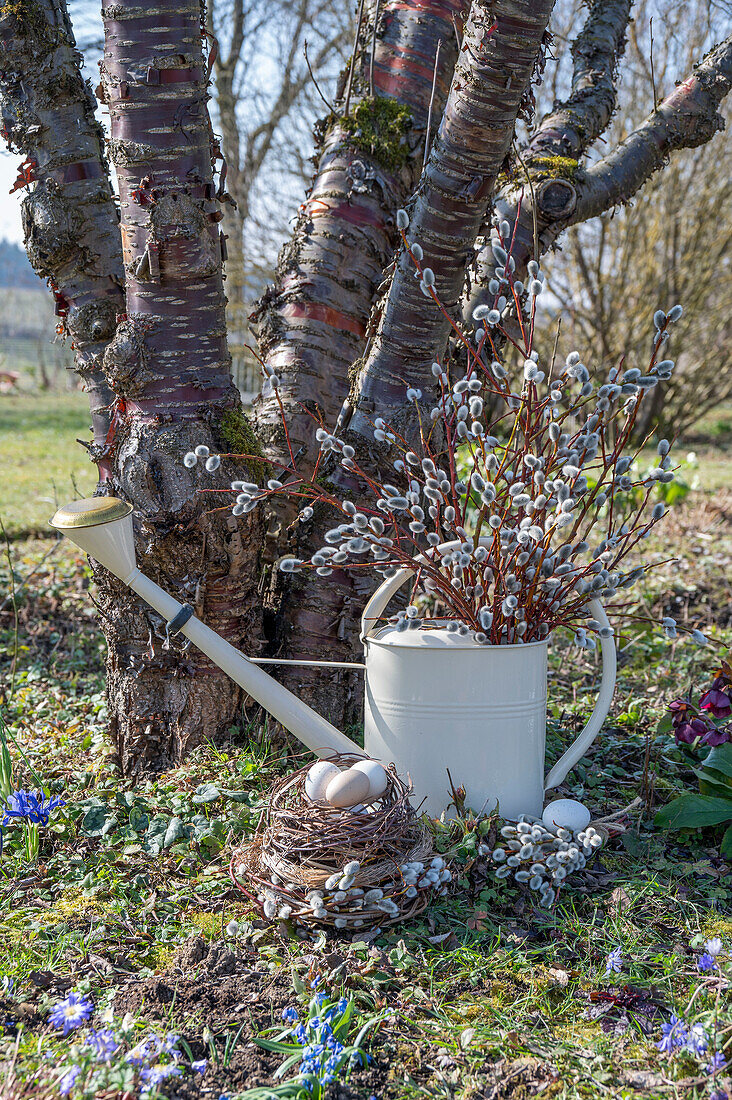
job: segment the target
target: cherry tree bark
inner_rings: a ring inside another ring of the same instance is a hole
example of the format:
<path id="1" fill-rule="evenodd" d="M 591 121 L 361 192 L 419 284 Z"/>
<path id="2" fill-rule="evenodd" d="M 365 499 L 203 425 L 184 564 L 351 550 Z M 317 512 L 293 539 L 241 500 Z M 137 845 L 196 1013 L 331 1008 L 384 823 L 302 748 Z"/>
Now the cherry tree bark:
<path id="1" fill-rule="evenodd" d="M 10 148 L 24 156 L 15 189 L 26 192 L 22 205 L 25 248 L 37 274 L 48 281 L 54 293 L 60 330 L 70 338 L 75 354 L 76 368 L 89 395 L 93 435 L 90 451 L 103 479 L 108 475 L 107 444 L 112 399 L 101 365 L 105 348 L 115 329 L 116 317 L 124 308 L 122 261 L 118 219 L 108 175 L 102 131 L 94 116 L 95 103 L 89 86 L 83 78 L 65 0 L 28 0 L 0 5 L 0 96 L 2 111 L 2 136 Z"/>
<path id="2" fill-rule="evenodd" d="M 349 378 L 369 336 L 368 319 L 397 242 L 395 212 L 414 187 L 421 170 L 437 49 L 440 43 L 435 86 L 436 118 L 443 104 L 457 53 L 456 26 L 461 5 L 455 0 L 388 0 L 380 6 L 376 29 L 367 21 L 361 29 L 351 89 L 349 115 L 328 118 L 313 186 L 299 214 L 293 237 L 280 254 L 276 281 L 257 305 L 253 318 L 264 360 L 280 379 L 279 394 L 286 415 L 291 445 L 301 469 L 313 464 L 317 455 L 312 413 L 333 424 L 349 389 Z M 276 594 L 282 600 L 272 640 L 272 648 L 289 656 L 348 661 L 358 643 L 353 624 L 367 584 L 337 573 L 328 587 L 303 577 Z M 288 669 L 283 677 L 288 686 L 326 712 L 336 724 L 353 716 L 361 702 L 362 684 L 344 671 L 327 678 L 308 669 Z M 256 425 L 268 456 L 286 463 L 288 454 L 279 403 L 267 381 L 255 406 Z M 312 524 L 297 531 L 304 544 L 318 542 L 327 517 L 317 517 Z M 282 554 L 284 545 L 281 528 L 293 517 L 272 516 L 272 543 Z M 291 541 L 289 551 L 298 552 L 298 542 Z"/>
<path id="3" fill-rule="evenodd" d="M 449 314 L 457 312 L 475 242 L 492 201 L 496 180 L 510 147 L 519 110 L 539 57 L 554 0 L 503 0 L 494 4 L 474 0 L 439 132 L 410 210 L 409 241 L 418 241 L 424 252 L 424 266 L 434 273 L 436 291 Z M 354 411 L 349 430 L 370 440 L 373 418 L 378 415 L 410 432 L 406 422 L 412 416 L 404 402 L 405 386 L 427 386 L 431 362 L 444 356 L 450 329 L 449 321 L 422 292 L 409 254 L 402 248 L 387 295 L 378 330 L 349 402 Z"/>
<path id="4" fill-rule="evenodd" d="M 258 594 L 260 533 L 254 518 L 243 538 L 228 508 L 212 511 L 220 497 L 196 493 L 199 486 L 216 487 L 217 478 L 183 468 L 182 455 L 201 443 L 218 452 L 251 453 L 257 447 L 230 376 L 224 310 L 220 209 L 213 180 L 211 134 L 207 108 L 207 69 L 202 47 L 200 0 L 159 0 L 152 8 L 122 0 L 104 11 L 105 53 L 101 76 L 111 124 L 110 151 L 118 176 L 126 286 L 126 311 L 105 354 L 104 370 L 116 397 L 112 430 L 113 483 L 115 491 L 134 503 L 140 567 L 229 639 L 256 649 L 262 630 Z M 239 690 L 197 651 L 166 640 L 165 623 L 114 582 L 103 589 L 101 601 L 108 644 L 108 693 L 112 731 L 124 771 L 131 772 L 179 761 L 197 741 L 231 723 L 239 712 Z M 217 476 L 220 486 L 253 474 L 225 460 Z"/>

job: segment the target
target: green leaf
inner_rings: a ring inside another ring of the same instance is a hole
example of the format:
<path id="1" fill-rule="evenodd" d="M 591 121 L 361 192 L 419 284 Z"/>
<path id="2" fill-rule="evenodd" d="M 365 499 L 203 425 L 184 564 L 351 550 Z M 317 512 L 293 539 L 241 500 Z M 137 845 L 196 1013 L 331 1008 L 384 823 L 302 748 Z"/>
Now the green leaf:
<path id="1" fill-rule="evenodd" d="M 209 782 L 200 785 L 197 790 L 192 799 L 193 803 L 200 804 L 212 803 L 221 797 L 221 790 L 213 783 Z"/>
<path id="2" fill-rule="evenodd" d="M 656 728 L 656 732 L 659 734 L 664 734 L 670 732 L 673 727 L 673 721 L 671 716 L 667 715 L 659 721 Z"/>
<path id="3" fill-rule="evenodd" d="M 89 836 L 101 836 L 105 829 L 110 812 L 108 807 L 103 804 L 98 804 L 90 807 L 83 819 L 81 825 L 82 832 Z"/>
<path id="4" fill-rule="evenodd" d="M 732 799 L 732 783 L 725 778 L 721 773 L 699 769 L 694 773 L 699 779 L 699 787 L 701 795 L 708 795 L 724 799 Z"/>
<path id="5" fill-rule="evenodd" d="M 719 772 L 732 779 L 732 742 L 727 742 L 721 745 L 713 747 L 703 762 L 703 768 L 710 769 Z"/>
<path id="6" fill-rule="evenodd" d="M 159 855 L 163 847 L 169 823 L 169 819 L 166 816 L 158 814 L 153 817 L 143 838 L 143 849 L 147 854 L 156 856 Z"/>
<path id="7" fill-rule="evenodd" d="M 179 817 L 172 817 L 168 825 L 165 834 L 163 844 L 163 848 L 167 848 L 180 839 L 186 838 L 187 834 L 186 828 L 182 821 Z"/>
<path id="8" fill-rule="evenodd" d="M 726 831 L 722 839 L 720 847 L 720 853 L 724 858 L 730 862 L 732 862 L 732 824 Z"/>
<path id="9" fill-rule="evenodd" d="M 726 799 L 694 794 L 684 794 L 661 809 L 656 815 L 654 822 L 657 827 L 672 830 L 688 828 L 699 828 L 732 820 L 732 799 Z"/>

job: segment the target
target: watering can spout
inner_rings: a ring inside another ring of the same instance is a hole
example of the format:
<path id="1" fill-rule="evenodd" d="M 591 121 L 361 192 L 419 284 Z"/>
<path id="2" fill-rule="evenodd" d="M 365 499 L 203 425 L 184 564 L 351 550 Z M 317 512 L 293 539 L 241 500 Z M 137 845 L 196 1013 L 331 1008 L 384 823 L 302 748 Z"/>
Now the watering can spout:
<path id="1" fill-rule="evenodd" d="M 50 522 L 51 526 L 65 535 L 118 578 L 166 620 L 171 634 L 182 633 L 280 723 L 318 756 L 327 757 L 337 753 L 363 752 L 359 747 L 330 723 L 197 618 L 189 606 L 178 601 L 140 571 L 136 564 L 132 520 L 132 506 L 114 497 L 96 497 L 75 501 L 59 509 Z"/>

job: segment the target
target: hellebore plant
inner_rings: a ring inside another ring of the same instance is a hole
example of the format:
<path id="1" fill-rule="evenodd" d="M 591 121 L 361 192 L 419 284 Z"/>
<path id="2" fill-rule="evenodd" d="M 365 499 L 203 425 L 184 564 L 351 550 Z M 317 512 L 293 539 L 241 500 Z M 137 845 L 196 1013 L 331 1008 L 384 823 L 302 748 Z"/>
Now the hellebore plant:
<path id="1" fill-rule="evenodd" d="M 724 659 L 715 673 L 711 686 L 694 702 L 692 695 L 674 701 L 668 706 L 669 714 L 659 723 L 658 732 L 673 732 L 677 745 L 686 753 L 705 752 L 701 767 L 694 770 L 699 782 L 699 793 L 686 792 L 661 809 L 654 820 L 657 826 L 671 830 L 712 826 L 732 821 L 732 668 Z M 721 838 L 720 853 L 732 861 L 732 823 Z"/>
<path id="2" fill-rule="evenodd" d="M 478 644 L 515 644 L 545 639 L 557 626 L 572 626 L 578 646 L 594 649 L 596 636 L 611 631 L 592 618 L 586 606 L 595 596 L 607 600 L 633 585 L 649 567 L 625 561 L 663 516 L 666 506 L 654 494 L 674 479 L 668 440 L 658 441 L 656 464 L 644 474 L 635 473 L 637 452 L 629 445 L 641 405 L 656 386 L 670 378 L 675 363 L 663 357 L 664 345 L 682 307 L 656 311 L 647 369 L 613 367 L 598 389 L 574 350 L 561 364 L 537 351 L 535 335 L 537 300 L 546 287 L 537 263 L 532 260 L 526 285 L 515 277 L 508 223 L 500 222 L 493 229 L 493 250 L 497 266 L 489 288 L 494 304 L 476 308 L 474 334 L 467 336 L 455 326 L 436 295 L 432 270 L 421 265 L 422 248 L 407 241 L 408 216 L 399 210 L 398 224 L 424 291 L 451 322 L 464 364 L 433 363 L 431 395 L 410 387 L 406 392 L 419 426 L 416 438 L 406 438 L 395 425 L 373 419 L 373 441 L 388 448 L 394 475 L 382 482 L 343 431 L 331 431 L 313 418 L 320 449 L 314 470 L 299 473 L 282 416 L 291 462 L 284 474 L 263 484 L 232 482 L 234 517 L 283 495 L 297 503 L 299 524 L 334 516 L 321 547 L 307 560 L 290 557 L 279 562 L 284 573 L 312 570 L 325 579 L 340 570 L 372 570 L 386 578 L 419 561 L 413 596 L 429 596 L 448 630 L 472 636 Z M 202 444 L 184 456 L 184 466 L 217 470 L 222 459 Z M 398 630 L 431 625 L 413 605 L 396 616 Z M 279 378 L 264 364 L 265 390 L 278 392 Z M 353 499 L 326 486 L 326 479 L 353 487 Z M 521 384 L 512 389 L 509 365 L 520 372 Z M 666 631 L 677 631 L 669 618 Z M 498 411 L 488 416 L 488 403 Z"/>
<path id="3" fill-rule="evenodd" d="M 285 1100 L 323 1100 L 329 1085 L 347 1078 L 353 1068 L 367 1065 L 371 1059 L 363 1047 L 367 1033 L 385 1017 L 383 1013 L 371 1017 L 363 1023 L 350 1043 L 349 1036 L 356 1022 L 356 1009 L 352 998 L 329 999 L 326 993 L 315 993 L 302 1020 L 295 1006 L 288 1006 L 282 1013 L 283 1021 L 289 1026 L 272 1040 L 259 1037 L 254 1041 L 264 1049 L 288 1055 L 274 1075 L 276 1080 L 297 1066 L 299 1071 L 294 1078 L 273 1088 L 264 1087 L 252 1089 L 242 1094 L 241 1100 L 268 1100 L 275 1097 Z M 318 978 L 312 984 L 317 987 Z"/>

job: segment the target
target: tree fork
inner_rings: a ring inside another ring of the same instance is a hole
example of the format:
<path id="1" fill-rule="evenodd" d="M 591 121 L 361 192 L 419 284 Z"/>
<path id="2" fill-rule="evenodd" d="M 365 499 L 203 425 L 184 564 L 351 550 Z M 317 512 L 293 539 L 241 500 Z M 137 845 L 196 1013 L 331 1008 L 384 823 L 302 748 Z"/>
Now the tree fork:
<path id="1" fill-rule="evenodd" d="M 457 54 L 455 20 L 460 18 L 459 0 L 389 0 L 379 7 L 375 29 L 376 4 L 361 27 L 348 117 L 328 117 L 314 185 L 301 209 L 293 236 L 280 255 L 276 282 L 258 303 L 253 318 L 264 360 L 280 379 L 279 393 L 286 414 L 290 437 L 302 468 L 313 465 L 318 454 L 311 414 L 316 411 L 332 425 L 349 390 L 351 374 L 370 337 L 369 317 L 397 243 L 395 210 L 412 190 L 420 173 L 437 43 L 442 42 L 436 88 L 437 109 L 442 107 Z M 368 579 L 336 575 L 331 586 L 303 577 L 288 585 L 276 620 L 272 648 L 285 650 L 290 656 L 346 659 L 357 643 L 353 629 L 358 609 L 369 590 Z M 325 684 L 322 675 L 308 670 L 288 670 L 285 679 L 289 686 L 329 713 L 336 724 L 353 716 L 361 702 L 361 685 L 355 688 L 351 674 L 339 672 Z M 257 425 L 268 455 L 282 460 L 286 452 L 278 400 L 266 381 L 255 407 Z M 316 517 L 287 548 L 296 554 L 300 546 L 317 546 L 324 517 Z M 370 96 L 372 68 L 375 97 Z"/>
<path id="2" fill-rule="evenodd" d="M 204 443 L 214 452 L 256 454 L 257 444 L 231 379 L 225 327 L 219 204 L 213 179 L 211 131 L 207 108 L 208 73 L 202 45 L 200 0 L 158 0 L 150 7 L 123 0 L 104 11 L 105 52 L 101 75 L 111 123 L 110 153 L 118 175 L 126 285 L 126 311 L 105 354 L 104 369 L 116 396 L 112 446 L 114 489 L 135 505 L 137 542 L 141 568 L 231 641 L 255 649 L 262 628 L 258 594 L 260 530 L 255 517 L 242 534 L 226 506 L 227 497 L 198 493 L 200 464 L 189 470 L 182 465 L 183 454 Z M 102 585 L 102 607 L 108 644 L 108 692 L 111 726 L 122 768 L 127 773 L 176 764 L 198 741 L 229 726 L 239 713 L 239 689 L 195 650 L 185 651 L 166 635 L 165 624 L 118 584 Z M 206 475 L 205 488 L 228 487 L 232 478 L 262 475 L 262 466 L 251 472 L 225 459 L 216 478 Z"/>
<path id="3" fill-rule="evenodd" d="M 113 397 L 101 368 L 104 350 L 115 329 L 116 316 L 124 310 L 123 275 L 118 217 L 109 180 L 103 133 L 94 116 L 95 105 L 91 89 L 82 74 L 65 0 L 14 0 L 0 6 L 2 133 L 10 149 L 24 156 L 15 189 L 29 189 L 22 202 L 24 241 L 30 261 L 39 277 L 48 280 L 55 297 L 60 330 L 70 338 L 77 370 L 89 395 L 92 423 L 91 458 L 97 463 L 101 480 L 108 476 L 107 441 Z"/>

